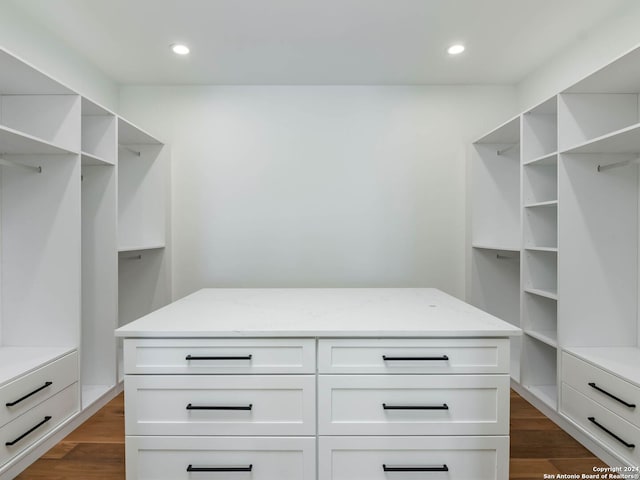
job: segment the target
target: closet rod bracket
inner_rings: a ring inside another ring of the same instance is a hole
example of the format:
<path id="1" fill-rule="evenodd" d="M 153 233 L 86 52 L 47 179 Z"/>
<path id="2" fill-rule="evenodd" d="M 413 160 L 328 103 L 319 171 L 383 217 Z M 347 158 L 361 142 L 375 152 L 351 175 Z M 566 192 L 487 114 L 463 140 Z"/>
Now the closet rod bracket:
<path id="1" fill-rule="evenodd" d="M 126 145 L 119 144 L 119 147 L 126 150 L 135 155 L 139 157 L 141 156 L 141 151 L 137 150 L 134 149 Z"/>
<path id="2" fill-rule="evenodd" d="M 3 154 L 0 154 L 0 166 L 5 166 L 7 167 L 20 169 L 34 172 L 38 173 L 42 173 L 42 166 L 35 166 L 25 165 L 18 163 L 13 162 L 8 160 L 3 157 Z"/>
<path id="3" fill-rule="evenodd" d="M 519 143 L 515 143 L 515 144 L 510 145 L 502 149 L 497 150 L 496 152 L 497 156 L 501 156 L 510 151 L 514 149 L 519 147 L 520 145 Z"/>

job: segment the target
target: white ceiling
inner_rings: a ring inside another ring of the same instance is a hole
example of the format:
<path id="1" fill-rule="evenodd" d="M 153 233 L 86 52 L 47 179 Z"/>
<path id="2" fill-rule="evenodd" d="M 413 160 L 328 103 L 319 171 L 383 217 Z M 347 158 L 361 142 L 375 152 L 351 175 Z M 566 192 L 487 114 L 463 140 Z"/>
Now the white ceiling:
<path id="1" fill-rule="evenodd" d="M 592 28 L 635 0 L 14 0 L 15 4 L 63 39 L 120 84 L 513 84 Z M 186 42 L 193 53 L 187 58 L 176 57 L 167 47 L 173 42 Z M 449 57 L 444 50 L 453 42 L 465 42 L 468 51 L 458 57 Z"/>

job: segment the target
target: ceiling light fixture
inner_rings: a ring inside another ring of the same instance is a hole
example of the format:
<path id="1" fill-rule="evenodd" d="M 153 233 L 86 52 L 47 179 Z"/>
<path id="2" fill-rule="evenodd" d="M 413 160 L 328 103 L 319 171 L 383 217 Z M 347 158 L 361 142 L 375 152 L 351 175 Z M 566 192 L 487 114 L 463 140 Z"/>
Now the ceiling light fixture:
<path id="1" fill-rule="evenodd" d="M 185 55 L 189 54 L 190 50 L 186 45 L 182 44 L 172 44 L 171 47 L 172 51 L 176 54 L 181 55 Z"/>
<path id="2" fill-rule="evenodd" d="M 465 51 L 465 46 L 461 44 L 456 44 L 451 46 L 450 46 L 447 51 L 450 55 L 456 55 L 460 54 Z"/>

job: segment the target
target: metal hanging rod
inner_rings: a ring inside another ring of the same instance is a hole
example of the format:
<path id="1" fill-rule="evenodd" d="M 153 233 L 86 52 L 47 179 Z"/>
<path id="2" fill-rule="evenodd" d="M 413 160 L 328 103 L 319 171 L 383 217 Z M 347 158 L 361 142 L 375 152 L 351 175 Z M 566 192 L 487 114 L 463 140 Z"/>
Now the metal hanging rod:
<path id="1" fill-rule="evenodd" d="M 496 259 L 507 260 L 513 260 L 515 257 L 505 255 L 497 254 L 496 255 Z"/>
<path id="2" fill-rule="evenodd" d="M 496 153 L 499 157 L 500 156 L 514 149 L 519 147 L 521 145 L 518 143 L 516 143 L 509 146 L 499 150 L 498 149 Z"/>
<path id="3" fill-rule="evenodd" d="M 25 165 L 17 163 L 7 160 L 0 154 L 0 165 L 8 167 L 21 169 L 30 171 L 38 173 L 42 173 L 42 166 L 33 166 Z"/>
<path id="4" fill-rule="evenodd" d="M 610 164 L 604 165 L 597 165 L 597 170 L 598 172 L 602 172 L 607 170 L 616 168 L 630 165 L 640 160 L 640 156 L 633 159 L 626 160 Z"/>
<path id="5" fill-rule="evenodd" d="M 130 147 L 125 145 L 119 144 L 119 147 L 128 151 L 139 157 L 141 156 L 141 152 Z"/>
<path id="6" fill-rule="evenodd" d="M 141 260 L 142 258 L 142 254 L 137 255 L 132 256 L 124 257 L 127 260 Z"/>

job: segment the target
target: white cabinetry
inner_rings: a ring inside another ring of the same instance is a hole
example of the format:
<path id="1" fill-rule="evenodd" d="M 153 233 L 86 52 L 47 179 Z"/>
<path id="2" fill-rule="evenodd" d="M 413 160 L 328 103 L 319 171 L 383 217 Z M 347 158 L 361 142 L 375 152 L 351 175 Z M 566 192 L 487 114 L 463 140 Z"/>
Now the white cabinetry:
<path id="1" fill-rule="evenodd" d="M 386 479 L 403 472 L 442 472 L 449 478 L 507 479 L 509 434 L 509 335 L 517 335 L 520 331 L 447 295 L 428 289 L 205 289 L 118 330 L 118 335 L 124 337 L 127 479 L 186 478 L 195 473 L 247 472 L 252 478 L 306 480 Z M 391 317 L 395 326 L 380 337 L 379 323 L 387 324 Z"/>
<path id="2" fill-rule="evenodd" d="M 634 50 L 519 117 L 521 128 L 520 182 L 499 157 L 494 166 L 505 170 L 494 178 L 511 177 L 510 185 L 504 187 L 503 198 L 510 198 L 514 189 L 522 186 L 521 298 L 519 318 L 512 318 L 513 300 L 509 297 L 483 293 L 496 285 L 505 285 L 514 278 L 509 269 L 477 268 L 477 248 L 473 248 L 472 303 L 524 328 L 524 335 L 519 365 L 514 363 L 512 374 L 517 389 L 544 407 L 546 412 L 609 463 L 638 465 L 637 448 L 628 446 L 640 444 L 639 432 L 629 417 L 632 407 L 624 406 L 591 385 L 605 384 L 607 392 L 618 392 L 632 404 L 638 404 L 638 370 L 640 363 L 639 288 L 640 226 L 638 157 L 640 153 L 640 48 Z M 483 173 L 487 158 L 473 158 L 474 194 L 474 233 L 494 226 L 484 220 L 490 207 L 485 200 L 493 199 L 496 211 L 503 211 L 504 206 Z M 513 233 L 506 233 L 494 240 L 494 246 L 513 240 Z M 496 133 L 491 131 L 477 143 L 476 150 L 481 149 Z"/>
<path id="3" fill-rule="evenodd" d="M 118 183 L 127 183 L 129 171 L 118 177 L 118 115 L 85 98 L 4 50 L 0 50 L 0 447 L 0 478 L 13 478 L 73 426 L 78 424 L 118 391 L 116 367 L 116 341 L 112 332 L 118 325 L 118 217 Z M 152 181 L 158 186 L 150 193 L 146 190 L 139 195 L 160 197 L 155 206 L 155 216 L 165 215 L 164 196 L 159 193 L 167 185 L 161 170 Z M 166 288 L 145 311 L 141 315 L 170 301 Z M 138 226 L 145 229 L 147 212 L 136 211 Z M 156 278 L 150 281 L 155 288 L 158 282 Z M 140 130 L 128 124 L 131 131 Z M 148 204 L 157 198 L 146 198 Z"/>

